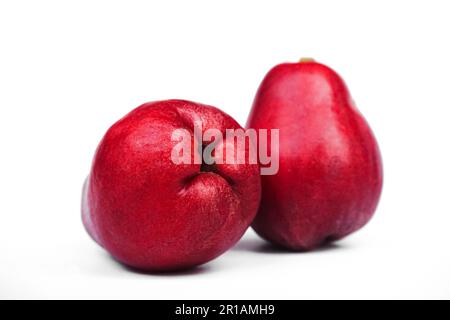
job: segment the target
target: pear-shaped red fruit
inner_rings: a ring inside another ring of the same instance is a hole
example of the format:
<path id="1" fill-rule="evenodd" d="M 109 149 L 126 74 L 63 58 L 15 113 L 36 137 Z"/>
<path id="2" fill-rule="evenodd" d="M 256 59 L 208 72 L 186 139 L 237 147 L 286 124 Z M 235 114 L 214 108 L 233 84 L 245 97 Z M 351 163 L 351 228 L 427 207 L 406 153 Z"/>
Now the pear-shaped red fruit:
<path id="1" fill-rule="evenodd" d="M 382 162 L 376 140 L 368 124 L 356 107 L 342 78 L 330 68 L 311 59 L 303 59 L 297 63 L 286 63 L 276 66 L 266 75 L 257 92 L 247 126 L 256 129 L 279 129 L 279 170 L 277 174 L 262 176 L 262 203 L 252 226 L 260 236 L 276 244 L 295 250 L 308 250 L 330 241 L 340 239 L 359 229 L 367 223 L 373 215 L 380 197 L 382 186 Z"/>

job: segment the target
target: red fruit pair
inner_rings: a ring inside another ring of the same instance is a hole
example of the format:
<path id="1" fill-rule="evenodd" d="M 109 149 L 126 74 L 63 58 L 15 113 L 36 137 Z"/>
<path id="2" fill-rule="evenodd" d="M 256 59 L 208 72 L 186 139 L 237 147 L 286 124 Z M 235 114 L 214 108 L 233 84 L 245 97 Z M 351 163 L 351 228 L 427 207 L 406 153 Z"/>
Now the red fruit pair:
<path id="1" fill-rule="evenodd" d="M 279 147 L 279 171 L 274 175 L 260 175 L 258 165 L 227 160 L 226 163 L 200 164 L 194 161 L 211 142 L 218 143 L 220 150 L 238 150 L 227 141 L 204 140 L 204 134 L 211 128 L 225 135 L 226 129 L 242 129 L 232 118 L 216 108 L 187 101 L 171 100 L 144 104 L 120 120 L 109 129 L 98 147 L 90 174 L 84 187 L 82 212 L 84 224 L 90 235 L 119 261 L 137 268 L 156 271 L 182 269 L 205 263 L 223 253 L 237 242 L 251 223 L 258 234 L 268 240 L 291 249 L 304 250 L 310 249 L 327 241 L 341 238 L 362 227 L 374 213 L 381 190 L 382 178 L 380 154 L 372 132 L 353 104 L 345 84 L 337 74 L 326 66 L 311 61 L 281 65 L 270 71 L 259 88 L 248 122 L 248 128 L 263 129 L 279 129 L 279 146 L 270 146 L 268 150 Z M 172 156 L 177 142 L 173 138 L 174 131 L 185 129 L 193 146 L 188 155 L 189 163 L 174 163 Z M 193 129 L 197 121 L 202 124 L 199 136 Z"/>

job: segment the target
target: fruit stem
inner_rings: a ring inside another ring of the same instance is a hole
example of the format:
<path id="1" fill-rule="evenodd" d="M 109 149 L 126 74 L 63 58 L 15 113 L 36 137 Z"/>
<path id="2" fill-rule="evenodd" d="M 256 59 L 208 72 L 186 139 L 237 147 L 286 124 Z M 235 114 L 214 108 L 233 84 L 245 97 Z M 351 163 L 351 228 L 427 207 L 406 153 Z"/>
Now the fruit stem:
<path id="1" fill-rule="evenodd" d="M 308 57 L 304 57 L 300 59 L 299 62 L 300 63 L 314 62 L 316 61 L 312 58 Z"/>

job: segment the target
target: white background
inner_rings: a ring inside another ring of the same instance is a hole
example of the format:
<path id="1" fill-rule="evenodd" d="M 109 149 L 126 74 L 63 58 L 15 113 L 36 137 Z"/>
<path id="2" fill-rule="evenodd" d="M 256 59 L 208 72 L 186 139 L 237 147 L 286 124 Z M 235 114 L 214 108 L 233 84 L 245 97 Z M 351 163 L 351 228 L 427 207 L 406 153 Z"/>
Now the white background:
<path id="1" fill-rule="evenodd" d="M 1 1 L 0 9 L 0 298 L 137 298 L 160 299 L 193 298 L 450 298 L 450 144 L 450 44 L 450 8 L 447 1 L 240 1 Z M 265 73 L 279 62 L 296 61 L 302 56 L 313 57 L 337 70 L 346 81 L 359 108 L 370 123 L 379 141 L 384 161 L 385 181 L 381 202 L 373 220 L 361 231 L 329 248 L 309 253 L 282 253 L 273 251 L 250 230 L 234 249 L 214 261 L 192 271 L 169 275 L 149 275 L 129 271 L 114 261 L 87 236 L 80 222 L 81 186 L 100 138 L 112 123 L 143 102 L 171 98 L 182 98 L 218 106 L 244 125 L 256 90 Z"/>

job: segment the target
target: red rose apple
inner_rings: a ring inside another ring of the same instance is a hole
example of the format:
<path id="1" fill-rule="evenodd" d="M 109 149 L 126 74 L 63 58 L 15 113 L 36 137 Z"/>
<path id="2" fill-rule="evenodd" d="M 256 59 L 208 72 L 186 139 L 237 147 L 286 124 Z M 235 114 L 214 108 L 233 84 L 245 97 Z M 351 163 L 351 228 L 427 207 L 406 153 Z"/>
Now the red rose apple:
<path id="1" fill-rule="evenodd" d="M 338 74 L 328 67 L 310 60 L 306 60 L 298 63 L 287 63 L 276 66 L 266 75 L 257 92 L 247 126 L 258 129 L 279 129 L 279 172 L 275 175 L 262 176 L 262 198 L 261 205 L 253 226 L 256 232 L 267 240 L 294 250 L 308 250 L 331 240 L 339 239 L 359 229 L 369 221 L 375 210 L 379 199 L 382 186 L 382 166 L 380 154 L 375 138 L 368 124 L 355 106 L 344 82 Z"/>
<path id="2" fill-rule="evenodd" d="M 200 149 L 192 149 L 194 158 L 196 152 L 201 153 L 206 144 L 193 134 L 194 122 L 200 120 L 202 124 L 202 133 L 209 128 L 217 129 L 223 133 L 228 129 L 242 128 L 231 117 L 216 108 L 188 101 L 170 100 L 147 103 L 137 108 L 113 125 L 106 133 L 99 145 L 94 158 L 91 172 L 84 186 L 82 210 L 83 222 L 89 234 L 116 259 L 127 265 L 141 269 L 155 271 L 183 269 L 207 262 L 223 253 L 239 240 L 255 216 L 260 200 L 260 179 L 258 165 L 230 163 L 218 164 L 174 163 L 170 157 L 177 142 L 172 139 L 174 131 L 181 128 L 190 133 L 190 139 L 196 139 Z"/>

